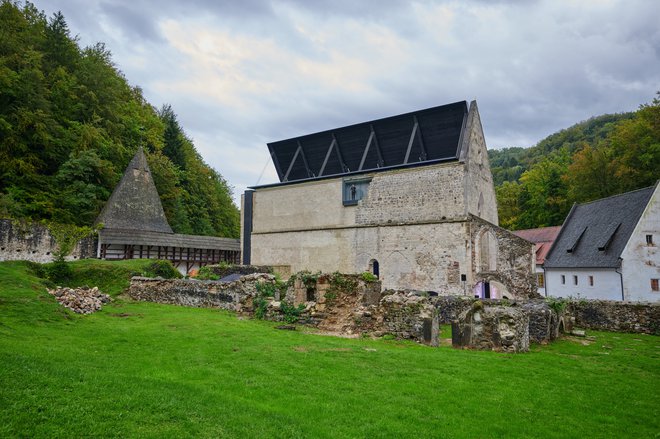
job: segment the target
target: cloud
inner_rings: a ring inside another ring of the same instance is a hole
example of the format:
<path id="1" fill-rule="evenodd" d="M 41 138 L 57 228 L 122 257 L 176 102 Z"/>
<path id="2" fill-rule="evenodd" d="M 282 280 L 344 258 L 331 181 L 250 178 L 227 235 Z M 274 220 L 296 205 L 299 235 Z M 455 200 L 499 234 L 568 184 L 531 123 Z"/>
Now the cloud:
<path id="1" fill-rule="evenodd" d="M 261 184 L 276 181 L 266 146 L 268 142 L 465 99 L 478 99 L 488 147 L 531 146 L 551 133 L 597 114 L 635 110 L 641 103 L 650 101 L 660 86 L 660 2 L 611 0 L 607 1 L 412 1 L 354 0 L 223 1 L 195 0 L 188 2 L 165 0 L 155 5 L 148 1 L 59 0 L 36 6 L 62 10 L 74 34 L 79 34 L 83 45 L 103 40 L 114 55 L 114 60 L 132 84 L 139 85 L 155 107 L 169 102 L 205 160 L 235 186 L 237 198 L 245 187 L 256 184 L 265 164 L 266 168 Z"/>

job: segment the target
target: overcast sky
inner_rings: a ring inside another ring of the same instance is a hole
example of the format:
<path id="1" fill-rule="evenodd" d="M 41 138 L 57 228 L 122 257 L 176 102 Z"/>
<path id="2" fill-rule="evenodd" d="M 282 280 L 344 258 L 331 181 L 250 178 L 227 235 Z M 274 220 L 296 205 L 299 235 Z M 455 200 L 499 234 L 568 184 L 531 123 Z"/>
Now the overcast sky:
<path id="1" fill-rule="evenodd" d="M 265 143 L 457 101 L 477 99 L 488 147 L 531 146 L 553 132 L 595 115 L 636 110 L 640 104 L 650 102 L 660 86 L 660 0 L 496 1 L 291 0 L 287 1 L 237 0 L 33 0 L 48 16 L 60 9 L 82 46 L 104 42 L 129 82 L 142 88 L 148 101 L 156 107 L 171 103 L 184 129 L 206 161 L 232 184 L 236 200 L 247 186 L 278 181 Z"/>

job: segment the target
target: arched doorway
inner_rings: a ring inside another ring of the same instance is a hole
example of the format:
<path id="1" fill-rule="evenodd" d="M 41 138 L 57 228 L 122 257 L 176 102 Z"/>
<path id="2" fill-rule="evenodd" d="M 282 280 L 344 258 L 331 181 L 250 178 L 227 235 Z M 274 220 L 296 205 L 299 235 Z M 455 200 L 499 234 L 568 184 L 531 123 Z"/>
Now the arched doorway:
<path id="1" fill-rule="evenodd" d="M 379 263 L 376 259 L 372 259 L 369 263 L 369 270 L 372 274 L 378 278 L 380 277 Z"/>
<path id="2" fill-rule="evenodd" d="M 491 280 L 484 280 L 477 283 L 474 288 L 473 293 L 476 298 L 487 299 L 497 299 L 510 298 L 512 297 L 506 287 L 501 283 L 497 281 Z"/>

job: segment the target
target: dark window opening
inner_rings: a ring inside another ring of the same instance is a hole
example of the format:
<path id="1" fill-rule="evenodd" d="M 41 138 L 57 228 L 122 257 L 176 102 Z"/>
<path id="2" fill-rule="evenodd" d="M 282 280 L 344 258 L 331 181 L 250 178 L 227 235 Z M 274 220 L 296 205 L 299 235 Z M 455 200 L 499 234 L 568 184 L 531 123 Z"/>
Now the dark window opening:
<path id="1" fill-rule="evenodd" d="M 659 285 L 659 279 L 651 279 L 651 287 L 652 291 L 658 291 L 660 290 Z"/>
<path id="2" fill-rule="evenodd" d="M 594 286 L 594 277 L 590 275 L 589 278 L 589 286 Z"/>
<path id="3" fill-rule="evenodd" d="M 315 301 L 315 288 L 313 287 L 307 287 L 306 292 L 306 300 L 309 301 Z"/>
<path id="4" fill-rule="evenodd" d="M 566 280 L 565 275 L 561 275 L 561 284 L 565 284 L 566 282 Z"/>
<path id="5" fill-rule="evenodd" d="M 653 236 L 654 235 L 648 234 L 646 236 L 646 244 L 649 245 L 653 245 Z"/>
<path id="6" fill-rule="evenodd" d="M 490 283 L 489 282 L 485 282 L 484 285 L 484 298 L 486 299 L 490 299 L 491 295 Z"/>
<path id="7" fill-rule="evenodd" d="M 372 274 L 378 278 L 379 278 L 379 262 L 376 260 L 374 259 L 370 261 L 369 266 L 369 270 Z"/>
<path id="8" fill-rule="evenodd" d="M 574 285 L 578 285 L 578 277 L 577 275 L 573 275 L 573 281 Z"/>

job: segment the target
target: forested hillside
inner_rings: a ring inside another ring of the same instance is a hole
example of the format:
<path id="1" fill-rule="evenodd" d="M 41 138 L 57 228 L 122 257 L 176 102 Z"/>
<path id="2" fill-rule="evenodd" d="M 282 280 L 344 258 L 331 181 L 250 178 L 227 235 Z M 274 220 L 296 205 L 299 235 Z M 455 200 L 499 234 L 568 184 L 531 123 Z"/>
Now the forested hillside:
<path id="1" fill-rule="evenodd" d="M 88 226 L 92 224 L 139 146 L 143 145 L 169 222 L 177 233 L 239 237 L 239 213 L 232 200 L 231 188 L 221 176 L 204 162 L 183 130 L 170 106 L 157 110 L 145 100 L 140 89 L 131 86 L 112 61 L 110 51 L 101 43 L 82 49 L 71 35 L 64 18 L 60 13 L 48 18 L 31 4 L 21 5 L 4 0 L 0 4 L 0 216 Z"/>
<path id="2" fill-rule="evenodd" d="M 514 230 L 557 225 L 561 225 L 574 202 L 581 203 L 652 185 L 660 178 L 660 91 L 650 104 L 641 105 L 638 111 L 631 113 L 598 116 L 551 135 L 531 148 L 508 148 L 488 151 L 497 192 L 500 226 Z"/>

